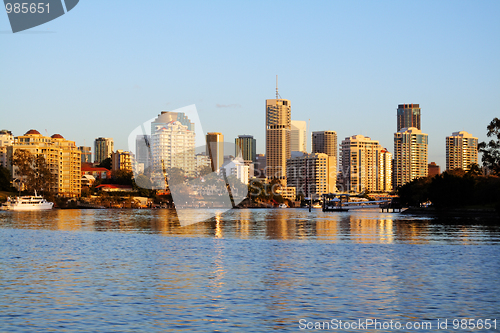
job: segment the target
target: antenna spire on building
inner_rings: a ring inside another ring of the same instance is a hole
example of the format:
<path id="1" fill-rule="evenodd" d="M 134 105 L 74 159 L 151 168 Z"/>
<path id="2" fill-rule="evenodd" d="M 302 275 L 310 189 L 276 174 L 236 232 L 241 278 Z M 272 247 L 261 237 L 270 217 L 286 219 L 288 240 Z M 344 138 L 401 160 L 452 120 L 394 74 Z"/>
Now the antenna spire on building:
<path id="1" fill-rule="evenodd" d="M 276 99 L 279 99 L 278 86 L 278 75 L 276 75 Z"/>

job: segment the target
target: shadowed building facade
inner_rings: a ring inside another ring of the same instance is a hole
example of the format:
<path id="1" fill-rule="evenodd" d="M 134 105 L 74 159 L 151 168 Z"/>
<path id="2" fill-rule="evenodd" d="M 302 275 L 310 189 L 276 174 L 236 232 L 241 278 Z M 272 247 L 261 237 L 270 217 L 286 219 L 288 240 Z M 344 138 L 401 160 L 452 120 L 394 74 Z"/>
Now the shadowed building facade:
<path id="1" fill-rule="evenodd" d="M 397 131 L 399 131 L 403 128 L 407 128 L 414 127 L 420 130 L 421 128 L 421 110 L 418 104 L 399 104 L 397 111 Z"/>

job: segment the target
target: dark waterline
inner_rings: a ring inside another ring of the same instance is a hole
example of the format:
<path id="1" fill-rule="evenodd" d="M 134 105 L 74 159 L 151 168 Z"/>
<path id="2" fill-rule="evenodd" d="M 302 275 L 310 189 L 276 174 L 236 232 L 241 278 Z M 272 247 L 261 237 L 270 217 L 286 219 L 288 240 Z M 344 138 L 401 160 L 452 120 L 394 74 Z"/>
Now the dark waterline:
<path id="1" fill-rule="evenodd" d="M 177 332 L 205 332 L 210 331 L 235 332 L 300 331 L 299 321 L 364 320 L 368 318 L 403 322 L 429 321 L 436 325 L 438 319 L 500 319 L 498 295 L 500 291 L 500 227 L 477 220 L 444 221 L 372 211 L 341 213 L 326 213 L 296 209 L 261 210 L 236 210 L 220 214 L 207 222 L 181 228 L 170 210 L 55 210 L 47 212 L 0 212 L 0 332 L 56 331 L 61 332 Z"/>

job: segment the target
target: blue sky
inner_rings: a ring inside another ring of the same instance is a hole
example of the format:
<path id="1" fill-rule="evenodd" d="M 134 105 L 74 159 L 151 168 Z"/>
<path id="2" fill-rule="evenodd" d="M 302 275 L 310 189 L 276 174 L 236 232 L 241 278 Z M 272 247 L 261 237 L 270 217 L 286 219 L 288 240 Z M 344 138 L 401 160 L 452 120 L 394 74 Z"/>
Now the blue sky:
<path id="1" fill-rule="evenodd" d="M 114 138 L 116 148 L 127 149 L 127 136 L 134 128 L 161 112 L 195 104 L 205 131 L 220 131 L 230 143 L 238 134 L 252 134 L 257 140 L 258 153 L 263 153 L 265 145 L 265 99 L 275 97 L 275 75 L 279 74 L 279 90 L 282 97 L 291 100 L 293 120 L 310 120 L 310 130 L 337 130 L 339 143 L 347 136 L 361 134 L 372 137 L 393 153 L 393 136 L 396 129 L 396 109 L 398 104 L 419 103 L 422 109 L 422 130 L 429 135 L 429 160 L 445 167 L 445 137 L 455 131 L 465 130 L 485 141 L 487 124 L 500 114 L 500 1 L 199 1 L 106 1 L 82 0 L 73 10 L 55 20 L 23 32 L 12 34 L 6 13 L 0 14 L 0 126 L 19 136 L 32 128 L 50 134 L 59 133 L 81 145 L 93 146 L 93 139 L 101 136 Z"/>

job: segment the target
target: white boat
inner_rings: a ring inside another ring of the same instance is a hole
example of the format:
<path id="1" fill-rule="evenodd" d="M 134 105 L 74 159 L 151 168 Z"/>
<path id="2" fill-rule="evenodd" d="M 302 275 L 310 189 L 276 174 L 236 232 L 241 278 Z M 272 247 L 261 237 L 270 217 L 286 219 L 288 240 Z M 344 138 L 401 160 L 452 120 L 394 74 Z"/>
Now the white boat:
<path id="1" fill-rule="evenodd" d="M 8 198 L 6 203 L 1 206 L 1 210 L 25 211 L 44 210 L 49 210 L 53 208 L 53 202 L 49 202 L 41 196 L 37 195 L 36 190 L 34 196 L 24 196 L 12 198 Z"/>
<path id="2" fill-rule="evenodd" d="M 279 208 L 287 208 L 289 207 L 285 204 L 283 203 L 279 205 Z"/>

